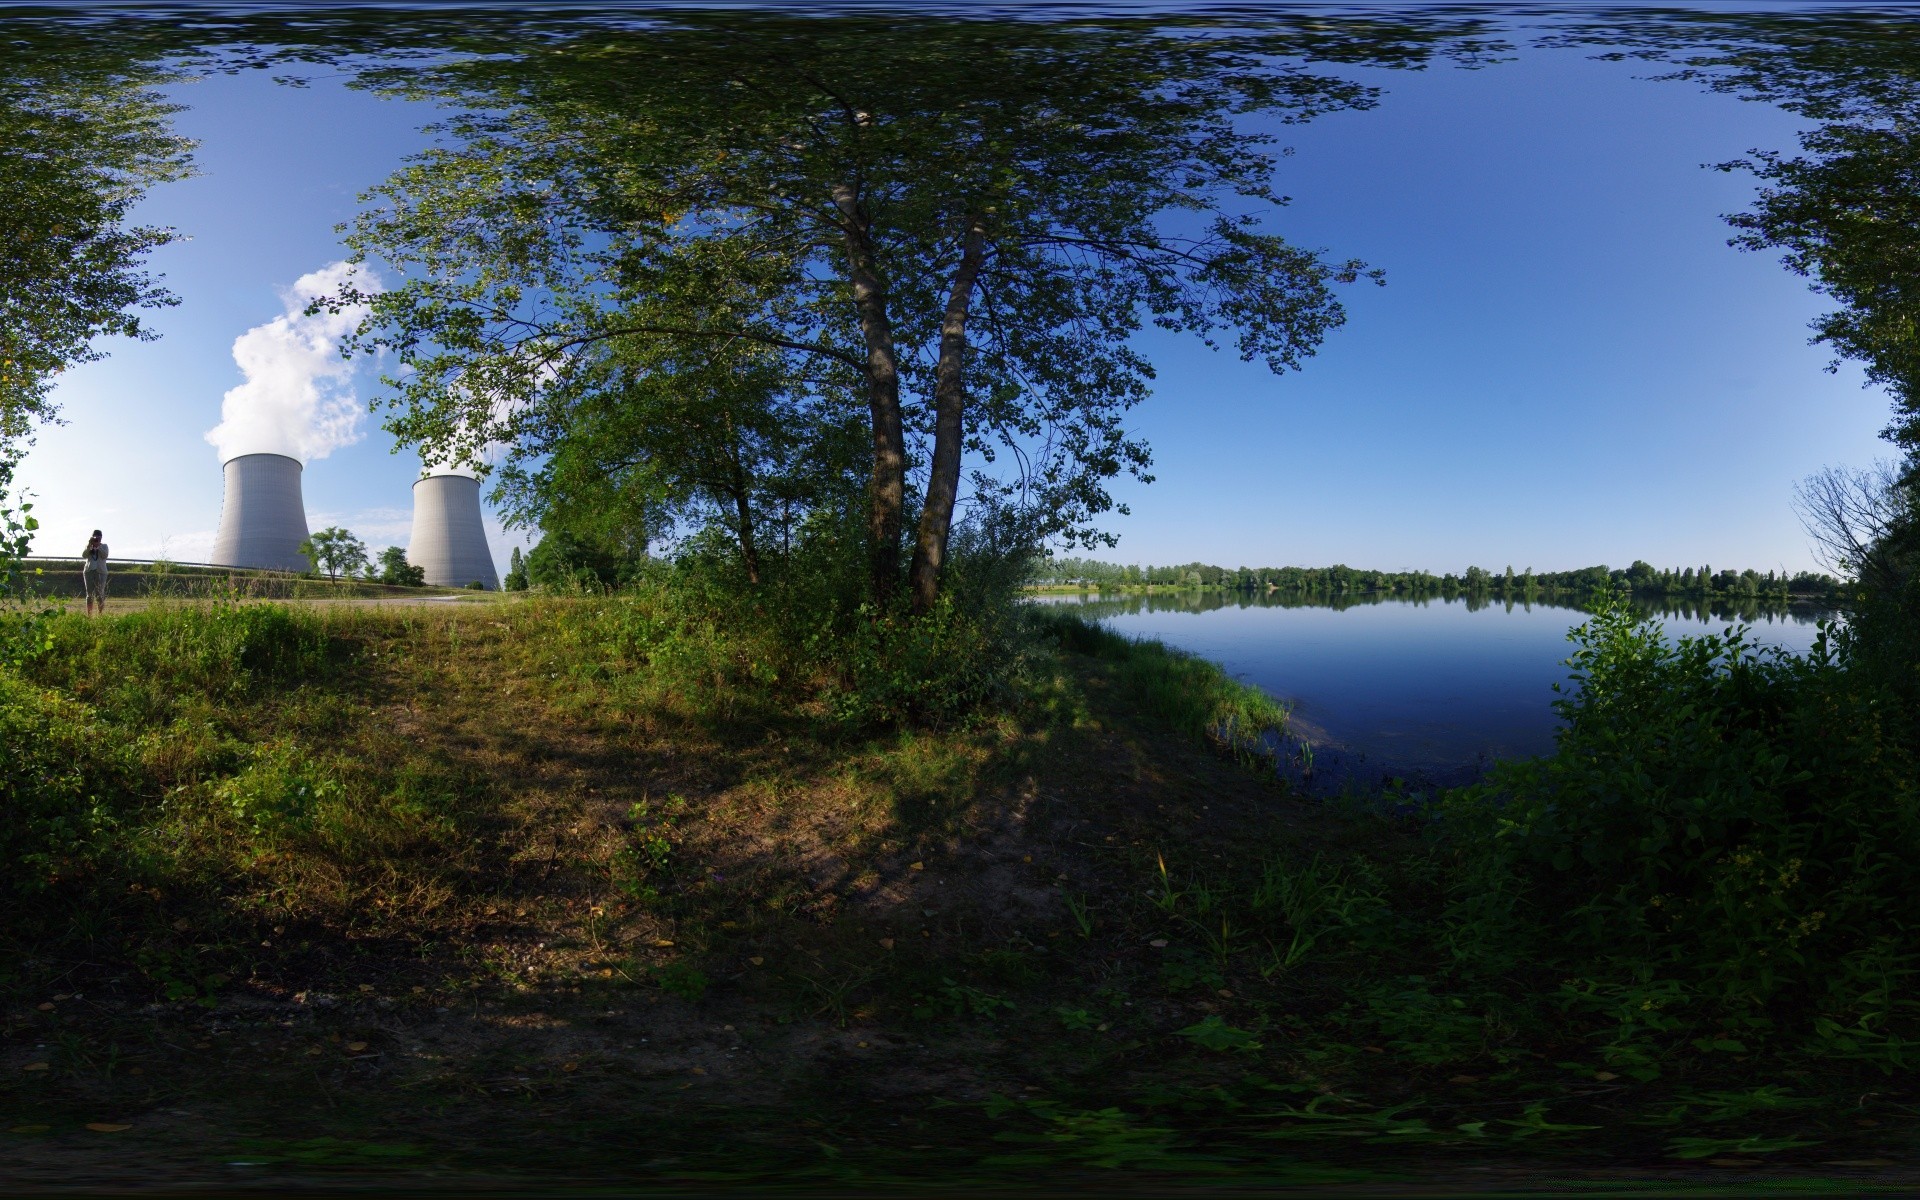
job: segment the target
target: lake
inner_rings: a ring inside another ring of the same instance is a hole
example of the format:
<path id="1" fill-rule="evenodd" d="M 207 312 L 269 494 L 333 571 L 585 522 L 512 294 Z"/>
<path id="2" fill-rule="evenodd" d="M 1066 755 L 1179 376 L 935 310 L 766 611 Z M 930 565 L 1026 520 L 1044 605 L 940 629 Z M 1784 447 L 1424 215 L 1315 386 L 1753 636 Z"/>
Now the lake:
<path id="1" fill-rule="evenodd" d="M 1036 597 L 1041 602 L 1071 606 L 1128 636 L 1153 638 L 1222 664 L 1233 676 L 1262 688 L 1292 706 L 1291 739 L 1308 743 L 1317 783 L 1372 782 L 1394 774 L 1444 784 L 1472 779 L 1493 759 L 1550 752 L 1558 725 L 1552 684 L 1567 681 L 1568 632 L 1586 619 L 1582 610 L 1557 605 L 1460 599 L 1392 600 L 1332 605 L 1232 592 L 1196 592 L 1100 598 L 1096 595 Z M 1647 606 L 1673 637 L 1721 631 L 1734 622 L 1750 624 L 1754 642 L 1805 652 L 1832 611 L 1799 606 L 1747 609 Z M 1296 768 L 1302 761 L 1297 744 L 1291 746 Z"/>

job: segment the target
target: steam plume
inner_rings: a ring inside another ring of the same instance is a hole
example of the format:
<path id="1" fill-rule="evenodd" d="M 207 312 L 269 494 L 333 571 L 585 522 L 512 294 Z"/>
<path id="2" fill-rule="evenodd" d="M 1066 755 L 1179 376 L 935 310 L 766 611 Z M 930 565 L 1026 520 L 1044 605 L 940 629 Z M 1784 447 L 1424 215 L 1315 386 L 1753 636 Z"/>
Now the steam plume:
<path id="1" fill-rule="evenodd" d="M 368 313 L 365 305 L 348 306 L 337 313 L 303 314 L 312 299 L 338 292 L 346 283 L 358 282 L 363 290 L 378 290 L 379 282 L 370 272 L 340 260 L 305 275 L 280 291 L 285 313 L 236 337 L 231 352 L 246 381 L 223 395 L 221 423 L 205 435 L 223 461 L 245 453 L 278 453 L 309 462 L 359 440 L 363 413 L 351 384 L 355 365 L 340 356 L 340 342 Z"/>

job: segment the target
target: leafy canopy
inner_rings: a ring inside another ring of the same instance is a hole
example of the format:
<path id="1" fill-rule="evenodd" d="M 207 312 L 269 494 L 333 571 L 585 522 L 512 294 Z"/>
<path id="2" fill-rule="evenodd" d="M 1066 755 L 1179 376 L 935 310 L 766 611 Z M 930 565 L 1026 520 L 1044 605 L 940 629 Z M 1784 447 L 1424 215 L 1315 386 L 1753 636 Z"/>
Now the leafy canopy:
<path id="1" fill-rule="evenodd" d="M 425 585 L 425 568 L 408 562 L 404 549 L 396 546 L 389 546 L 380 552 L 377 562 L 380 582 L 390 585 L 420 587 Z"/>
<path id="2" fill-rule="evenodd" d="M 131 211 L 148 187 L 188 174 L 190 144 L 172 133 L 167 121 L 178 106 L 164 103 L 154 88 L 169 79 L 133 48 L 72 23 L 23 21 L 10 23 L 0 50 L 0 443 L 25 435 L 32 420 L 52 417 L 48 394 L 54 377 L 67 368 L 103 356 L 93 342 L 102 335 L 152 338 L 137 311 L 176 302 L 145 271 L 148 252 L 174 239 L 173 230 L 133 224 Z"/>
<path id="3" fill-rule="evenodd" d="M 323 529 L 310 535 L 299 547 L 299 552 L 306 557 L 316 570 L 324 571 L 331 580 L 352 575 L 366 566 L 368 561 L 367 549 L 364 543 L 345 528 L 336 526 Z"/>
<path id="4" fill-rule="evenodd" d="M 1093 518 L 1113 506 L 1106 482 L 1124 472 L 1147 478 L 1149 451 L 1123 424 L 1154 375 L 1131 341 L 1147 322 L 1224 343 L 1278 371 L 1296 368 L 1344 317 L 1331 287 L 1366 270 L 1290 244 L 1269 226 L 1285 199 L 1272 187 L 1279 154 L 1268 127 L 1373 103 L 1371 89 L 1300 64 L 1303 57 L 1409 66 L 1462 32 L 1446 22 L 1185 30 L 1140 21 L 1085 24 L 679 14 L 636 27 L 562 27 L 538 44 L 504 44 L 488 55 L 368 73 L 369 84 L 452 106 L 440 143 L 376 189 L 347 237 L 358 254 L 387 261 L 406 281 L 382 295 L 332 297 L 373 306 L 355 347 L 396 352 L 389 429 L 434 457 L 473 460 L 493 441 L 529 458 L 558 456 L 592 402 L 635 403 L 634 364 L 687 364 L 743 345 L 823 414 L 822 436 L 860 419 L 871 445 L 843 470 L 866 476 L 867 533 L 881 589 L 900 570 L 909 463 L 927 466 L 916 554 L 943 550 L 961 461 L 995 473 L 976 477 L 976 497 L 1013 498 L 1045 519 L 1037 533 L 1094 542 Z M 684 371 L 664 370 L 691 400 L 708 394 Z"/>

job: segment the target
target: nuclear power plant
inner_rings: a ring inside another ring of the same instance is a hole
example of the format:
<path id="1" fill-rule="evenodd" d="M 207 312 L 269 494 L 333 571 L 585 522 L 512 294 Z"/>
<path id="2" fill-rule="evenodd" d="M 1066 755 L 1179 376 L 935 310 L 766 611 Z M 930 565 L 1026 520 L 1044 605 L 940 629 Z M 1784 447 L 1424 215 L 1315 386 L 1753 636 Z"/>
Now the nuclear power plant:
<path id="1" fill-rule="evenodd" d="M 224 462 L 224 505 L 210 562 L 217 565 L 260 568 L 305 572 L 311 567 L 299 548 L 309 535 L 302 495 L 302 465 L 297 459 L 274 453 L 241 454 Z"/>
<path id="2" fill-rule="evenodd" d="M 429 585 L 465 587 L 477 581 L 486 590 L 498 590 L 499 581 L 482 520 L 478 481 L 468 475 L 432 471 L 413 484 L 413 519 L 411 541 L 407 554 L 410 563 L 423 569 Z"/>
<path id="3" fill-rule="evenodd" d="M 237 455 L 224 463 L 225 490 L 221 518 L 210 562 L 215 565 L 306 572 L 312 568 L 298 547 L 310 536 L 302 494 L 302 462 L 274 452 Z M 500 587 L 482 517 L 478 481 L 470 476 L 431 470 L 413 485 L 414 508 L 408 561 L 424 570 L 426 584 L 462 588 L 476 582 L 489 591 Z"/>

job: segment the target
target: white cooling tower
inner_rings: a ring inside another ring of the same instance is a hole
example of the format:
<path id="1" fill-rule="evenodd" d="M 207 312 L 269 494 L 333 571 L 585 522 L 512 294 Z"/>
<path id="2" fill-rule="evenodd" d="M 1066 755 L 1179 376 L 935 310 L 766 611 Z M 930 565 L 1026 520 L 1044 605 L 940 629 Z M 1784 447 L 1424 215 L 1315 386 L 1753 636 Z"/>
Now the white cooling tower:
<path id="1" fill-rule="evenodd" d="M 211 559 L 212 564 L 305 572 L 311 568 L 298 546 L 309 537 L 302 496 L 302 464 L 294 458 L 270 453 L 239 455 L 224 462 L 225 493 L 220 523 Z"/>
<path id="2" fill-rule="evenodd" d="M 463 587 L 477 580 L 487 590 L 498 590 L 499 582 L 482 521 L 478 480 L 461 474 L 434 473 L 417 480 L 413 487 L 414 510 L 411 541 L 407 554 L 410 563 L 423 568 L 428 585 Z"/>

